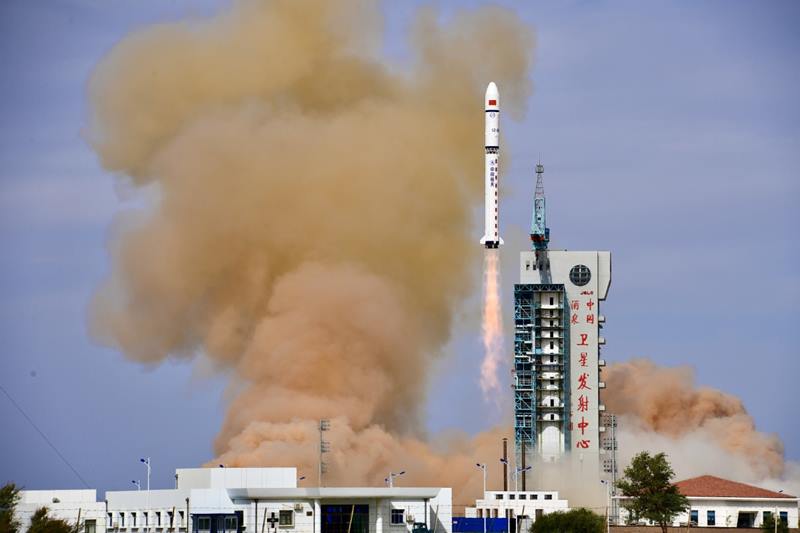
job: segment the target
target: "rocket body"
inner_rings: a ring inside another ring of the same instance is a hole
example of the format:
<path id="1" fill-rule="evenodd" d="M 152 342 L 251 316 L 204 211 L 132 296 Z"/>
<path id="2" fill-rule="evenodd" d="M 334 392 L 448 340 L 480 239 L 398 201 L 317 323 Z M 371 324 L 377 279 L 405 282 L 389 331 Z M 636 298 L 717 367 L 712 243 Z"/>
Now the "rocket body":
<path id="1" fill-rule="evenodd" d="M 499 177 L 499 95 L 496 83 L 492 82 L 487 87 L 484 100 L 485 108 L 485 222 L 484 235 L 479 242 L 487 248 L 497 248 L 504 243 L 499 234 L 499 199 L 498 195 Z"/>

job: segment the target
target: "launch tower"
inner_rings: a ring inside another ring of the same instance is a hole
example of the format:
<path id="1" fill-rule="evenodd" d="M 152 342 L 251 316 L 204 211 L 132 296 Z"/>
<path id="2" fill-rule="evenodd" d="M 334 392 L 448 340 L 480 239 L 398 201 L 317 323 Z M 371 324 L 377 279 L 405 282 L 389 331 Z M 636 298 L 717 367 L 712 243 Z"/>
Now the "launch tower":
<path id="1" fill-rule="evenodd" d="M 600 368 L 606 363 L 600 358 L 600 348 L 605 342 L 600 332 L 605 319 L 600 313 L 599 302 L 606 298 L 611 278 L 610 252 L 549 250 L 550 233 L 546 223 L 546 202 L 543 183 L 544 166 L 538 163 L 531 232 L 532 250 L 520 253 L 520 282 L 514 286 L 514 373 L 515 437 L 517 465 L 533 465 L 535 473 L 537 463 L 558 461 L 570 452 L 579 461 L 572 461 L 588 478 L 599 479 L 602 453 L 600 438 L 604 432 L 599 414 L 605 409 L 599 402 L 599 390 L 605 386 L 599 379 Z"/>

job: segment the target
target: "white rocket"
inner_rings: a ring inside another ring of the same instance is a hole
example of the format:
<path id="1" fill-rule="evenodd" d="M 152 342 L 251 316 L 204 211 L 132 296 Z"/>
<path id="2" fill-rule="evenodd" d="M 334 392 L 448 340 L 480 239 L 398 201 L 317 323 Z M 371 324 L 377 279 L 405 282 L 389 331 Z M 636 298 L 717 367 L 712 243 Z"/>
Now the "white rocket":
<path id="1" fill-rule="evenodd" d="M 504 243 L 499 234 L 499 200 L 498 196 L 499 174 L 499 93 L 495 83 L 491 82 L 487 87 L 484 100 L 485 108 L 485 226 L 484 235 L 479 242 L 487 248 L 497 248 Z"/>

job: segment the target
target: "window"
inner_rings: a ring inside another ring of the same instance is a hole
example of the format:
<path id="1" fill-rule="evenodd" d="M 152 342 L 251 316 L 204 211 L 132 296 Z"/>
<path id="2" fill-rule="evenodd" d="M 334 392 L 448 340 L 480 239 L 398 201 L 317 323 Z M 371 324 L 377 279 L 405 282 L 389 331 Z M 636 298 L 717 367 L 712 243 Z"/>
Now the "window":
<path id="1" fill-rule="evenodd" d="M 771 519 L 772 515 L 772 512 L 770 511 L 764 511 L 763 514 L 763 521 L 767 521 Z"/>
<path id="2" fill-rule="evenodd" d="M 199 517 L 198 520 L 198 530 L 204 531 L 208 531 L 210 530 L 211 522 L 210 517 Z"/>
<path id="3" fill-rule="evenodd" d="M 180 510 L 182 511 L 179 511 L 179 515 L 180 525 L 184 525 L 184 511 Z"/>
<path id="4" fill-rule="evenodd" d="M 144 513 L 143 511 L 143 525 L 145 526 L 149 525 L 149 514 L 146 510 Z"/>
<path id="5" fill-rule="evenodd" d="M 131 515 L 131 527 L 136 527 L 137 525 L 137 514 L 136 512 L 132 512 Z"/>
<path id="6" fill-rule="evenodd" d="M 499 494 L 495 494 L 495 498 L 498 500 L 502 500 L 503 498 L 503 494 L 497 493 Z"/>
<path id="7" fill-rule="evenodd" d="M 554 407 L 555 405 L 555 401 L 554 399 L 550 399 L 550 407 Z"/>
<path id="8" fill-rule="evenodd" d="M 552 494 L 545 494 L 544 497 L 545 500 L 552 500 Z"/>
<path id="9" fill-rule="evenodd" d="M 551 296 L 549 299 L 549 303 L 550 305 L 554 305 L 554 297 Z"/>
<path id="10" fill-rule="evenodd" d="M 87 533 L 96 533 L 96 520 L 86 520 L 84 523 L 84 532 Z"/>
<path id="11" fill-rule="evenodd" d="M 391 525 L 403 525 L 405 516 L 404 517 L 405 511 L 404 509 L 391 509 Z"/>
<path id="12" fill-rule="evenodd" d="M 155 512 L 156 526 L 161 526 L 161 513 L 162 512 L 159 511 Z"/>
<path id="13" fill-rule="evenodd" d="M 125 527 L 125 514 L 124 512 L 120 512 L 119 515 L 119 527 Z"/>
<path id="14" fill-rule="evenodd" d="M 788 524 L 788 515 L 786 511 L 781 511 L 779 514 L 779 518 L 782 523 L 787 524 Z"/>
<path id="15" fill-rule="evenodd" d="M 174 515 L 173 511 L 167 511 L 167 514 L 169 522 L 169 527 L 173 527 L 174 519 Z"/>
<path id="16" fill-rule="evenodd" d="M 591 273 L 588 267 L 584 265 L 574 265 L 570 271 L 569 276 L 570 280 L 574 285 L 579 286 L 583 286 L 587 284 L 591 279 Z"/>
<path id="17" fill-rule="evenodd" d="M 113 513 L 107 513 L 107 526 L 108 528 L 112 528 L 113 526 Z"/>
<path id="18" fill-rule="evenodd" d="M 520 494 L 519 497 L 520 500 L 524 500 L 527 499 L 527 495 L 525 494 Z"/>
<path id="19" fill-rule="evenodd" d="M 509 494 L 509 498 L 510 500 L 514 500 L 515 498 L 515 494 Z"/>
<path id="20" fill-rule="evenodd" d="M 713 510 L 708 510 L 707 513 L 707 525 L 710 526 L 714 526 L 715 524 L 715 511 Z"/>
<path id="21" fill-rule="evenodd" d="M 695 509 L 691 509 L 693 510 L 690 510 L 690 523 L 696 525 L 698 524 L 699 515 L 699 511 Z"/>
<path id="22" fill-rule="evenodd" d="M 279 527 L 293 527 L 293 522 L 294 512 L 291 510 L 279 510 Z"/>
<path id="23" fill-rule="evenodd" d="M 238 516 L 225 516 L 225 529 L 226 533 L 235 532 L 238 530 Z"/>

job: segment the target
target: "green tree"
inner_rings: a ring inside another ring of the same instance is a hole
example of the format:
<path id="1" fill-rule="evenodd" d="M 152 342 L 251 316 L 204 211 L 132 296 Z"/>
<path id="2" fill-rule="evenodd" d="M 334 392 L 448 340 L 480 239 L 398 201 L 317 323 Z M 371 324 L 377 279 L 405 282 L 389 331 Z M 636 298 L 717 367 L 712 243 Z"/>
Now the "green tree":
<path id="1" fill-rule="evenodd" d="M 47 507 L 40 507 L 34 514 L 31 519 L 31 523 L 27 533 L 76 533 L 79 529 L 79 523 L 73 526 L 66 521 L 61 519 L 56 519 L 49 516 Z"/>
<path id="2" fill-rule="evenodd" d="M 625 469 L 623 479 L 617 482 L 617 486 L 627 499 L 623 501 L 623 505 L 635 520 L 642 519 L 647 519 L 661 527 L 663 533 L 667 533 L 667 528 L 672 522 L 675 516 L 684 511 L 689 507 L 687 498 L 680 494 L 677 488 L 672 482 L 674 473 L 664 453 L 659 453 L 652 456 L 646 452 L 641 452 L 634 457 L 629 466 Z"/>
<path id="3" fill-rule="evenodd" d="M 20 489 L 13 483 L 8 483 L 0 489 L 0 533 L 17 533 L 19 529 L 20 525 L 19 521 L 15 518 L 15 509 L 20 497 L 19 493 Z"/>
<path id="4" fill-rule="evenodd" d="M 776 531 L 780 533 L 788 533 L 789 531 L 788 524 L 780 519 L 777 520 L 778 524 L 776 530 L 776 519 L 774 515 L 771 514 L 763 520 L 761 528 L 763 532 L 773 533 Z"/>
<path id="5" fill-rule="evenodd" d="M 536 519 L 530 530 L 531 533 L 604 533 L 606 529 L 605 518 L 588 510 L 583 508 L 571 510 L 567 512 L 557 512 L 546 514 Z"/>

